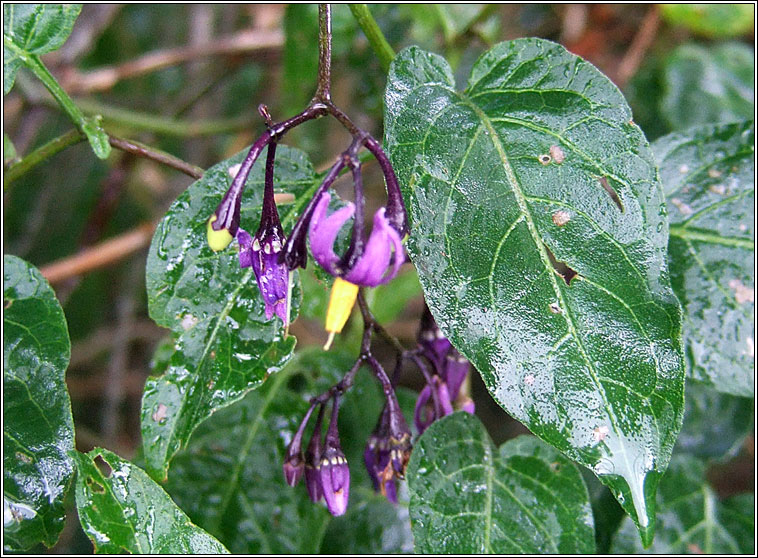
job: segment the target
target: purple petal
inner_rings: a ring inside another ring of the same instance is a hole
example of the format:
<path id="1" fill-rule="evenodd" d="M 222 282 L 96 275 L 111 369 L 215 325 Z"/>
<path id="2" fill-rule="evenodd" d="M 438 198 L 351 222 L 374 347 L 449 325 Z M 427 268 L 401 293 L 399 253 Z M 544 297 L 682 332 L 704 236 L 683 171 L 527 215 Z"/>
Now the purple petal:
<path id="1" fill-rule="evenodd" d="M 419 434 L 423 433 L 436 418 L 433 408 L 429 405 L 431 394 L 431 387 L 427 384 L 421 391 L 417 400 L 414 412 L 414 422 Z"/>
<path id="2" fill-rule="evenodd" d="M 470 414 L 474 414 L 475 410 L 475 405 L 473 401 L 469 398 L 465 398 L 465 399 L 461 405 L 460 404 L 460 409 Z"/>
<path id="3" fill-rule="evenodd" d="M 390 479 L 384 483 L 384 492 L 388 501 L 392 502 L 393 504 L 397 504 L 398 500 L 397 499 L 397 493 L 396 484 L 394 479 Z"/>
<path id="4" fill-rule="evenodd" d="M 306 464 L 305 471 L 306 487 L 310 498 L 312 502 L 317 502 L 322 498 L 323 492 L 321 482 L 321 477 L 318 470 Z"/>
<path id="5" fill-rule="evenodd" d="M 395 277 L 404 261 L 404 253 L 400 237 L 385 216 L 385 208 L 381 208 L 375 213 L 372 232 L 366 245 L 363 254 L 350 271 L 345 275 L 345 279 L 352 283 L 372 287 L 388 282 Z M 394 262 L 392 268 L 386 276 L 393 250 L 395 255 Z"/>
<path id="6" fill-rule="evenodd" d="M 453 413 L 452 403 L 448 389 L 447 384 L 443 381 L 436 381 L 436 388 L 438 395 L 438 399 L 442 408 L 443 417 Z"/>
<path id="7" fill-rule="evenodd" d="M 331 514 L 335 516 L 339 516 L 344 514 L 347 508 L 349 496 L 350 473 L 347 462 L 341 454 L 330 459 L 325 457 L 322 461 L 320 472 L 321 485 L 323 490 L 323 495 L 328 509 Z"/>
<path id="8" fill-rule="evenodd" d="M 236 236 L 239 246 L 239 259 L 240 267 L 244 268 L 252 266 L 252 239 L 251 235 L 241 228 L 239 228 Z"/>
<path id="9" fill-rule="evenodd" d="M 460 388 L 468 373 L 470 365 L 468 360 L 453 349 L 448 355 L 445 360 L 444 375 L 450 395 L 451 399 L 455 400 L 458 396 Z"/>
<path id="10" fill-rule="evenodd" d="M 354 204 L 350 203 L 327 217 L 326 215 L 330 199 L 329 191 L 323 193 L 314 209 L 309 228 L 309 235 L 311 251 L 318 264 L 333 275 L 338 274 L 337 264 L 340 258 L 335 253 L 333 247 L 337 236 L 344 223 L 354 214 L 355 208 Z"/>
<path id="11" fill-rule="evenodd" d="M 283 471 L 287 484 L 292 487 L 296 486 L 302 478 L 304 471 L 304 463 L 301 457 L 300 459 L 291 459 L 283 463 Z"/>

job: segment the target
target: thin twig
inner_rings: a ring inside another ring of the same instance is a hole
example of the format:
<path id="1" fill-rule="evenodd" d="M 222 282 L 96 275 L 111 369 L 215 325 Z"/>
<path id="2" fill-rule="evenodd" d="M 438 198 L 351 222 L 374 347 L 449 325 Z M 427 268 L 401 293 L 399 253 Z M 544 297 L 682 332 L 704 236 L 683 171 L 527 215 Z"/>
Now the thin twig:
<path id="1" fill-rule="evenodd" d="M 67 70 L 62 76 L 62 83 L 65 89 L 74 95 L 109 90 L 117 83 L 122 80 L 146 74 L 165 68 L 203 57 L 255 52 L 278 49 L 284 45 L 284 38 L 280 30 L 249 30 L 224 38 L 203 44 L 160 50 L 146 54 L 139 58 L 120 65 L 101 68 L 85 73 L 78 72 L 74 69 Z"/>
<path id="2" fill-rule="evenodd" d="M 149 245 L 157 223 L 143 223 L 134 229 L 84 250 L 75 255 L 64 258 L 41 268 L 41 273 L 51 283 L 57 283 L 69 278 L 77 276 L 109 265 Z"/>
<path id="3" fill-rule="evenodd" d="M 646 52 L 655 40 L 660 22 L 660 17 L 658 7 L 654 4 L 648 11 L 643 20 L 638 31 L 631 44 L 621 61 L 616 72 L 616 85 L 621 88 L 625 86 L 628 81 L 637 71 L 643 59 Z"/>
<path id="4" fill-rule="evenodd" d="M 66 148 L 79 143 L 86 139 L 79 130 L 74 129 L 50 141 L 36 149 L 20 160 L 9 167 L 4 174 L 4 190 L 11 183 L 43 162 Z M 170 154 L 163 151 L 132 140 L 121 138 L 109 133 L 109 142 L 113 147 L 160 163 L 180 171 L 196 179 L 200 178 L 204 172 L 201 168 L 186 162 Z"/>

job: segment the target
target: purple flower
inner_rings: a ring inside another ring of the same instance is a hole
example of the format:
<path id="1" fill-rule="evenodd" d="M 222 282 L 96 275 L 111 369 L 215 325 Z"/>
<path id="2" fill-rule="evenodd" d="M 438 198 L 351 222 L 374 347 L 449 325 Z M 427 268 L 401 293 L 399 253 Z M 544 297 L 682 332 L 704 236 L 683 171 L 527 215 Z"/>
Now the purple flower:
<path id="1" fill-rule="evenodd" d="M 364 461 L 375 491 L 380 492 L 392 503 L 397 503 L 397 494 L 394 476 L 390 474 L 389 478 L 385 478 L 385 471 L 393 471 L 388 466 L 390 462 L 389 417 L 388 407 L 385 405 L 374 431 L 368 439 L 364 453 Z"/>
<path id="2" fill-rule="evenodd" d="M 347 508 L 349 496 L 350 474 L 348 464 L 339 442 L 339 435 L 337 429 L 338 399 L 336 396 L 333 401 L 332 415 L 326 437 L 325 448 L 318 466 L 320 482 L 327 508 L 332 515 L 337 516 L 343 515 Z"/>
<path id="3" fill-rule="evenodd" d="M 432 364 L 433 372 L 426 385 L 419 394 L 414 412 L 414 423 L 420 434 L 434 421 L 453 412 L 454 407 L 473 414 L 474 402 L 460 391 L 469 371 L 470 364 L 450 343 L 438 328 L 427 307 L 422 317 L 418 336 L 419 352 Z"/>
<path id="4" fill-rule="evenodd" d="M 327 211 L 330 199 L 330 192 L 323 192 L 315 207 L 309 228 L 310 247 L 314 257 L 319 264 L 331 274 L 356 285 L 373 287 L 388 282 L 396 276 L 404 260 L 404 252 L 400 237 L 385 215 L 385 208 L 381 208 L 375 213 L 372 232 L 361 253 L 352 264 L 345 268 L 342 260 L 334 251 L 333 245 L 340 230 L 344 224 L 355 212 L 355 205 L 350 203 L 328 216 Z"/>
<path id="5" fill-rule="evenodd" d="M 312 405 L 304 417 L 297 431 L 287 449 L 283 465 L 283 472 L 287 483 L 292 487 L 296 486 L 299 482 L 303 475 L 305 466 L 305 459 L 301 447 L 303 434 L 312 413 L 316 405 Z"/>
<path id="6" fill-rule="evenodd" d="M 240 228 L 237 233 L 237 239 L 240 247 L 239 258 L 241 268 L 252 267 L 265 305 L 266 318 L 269 319 L 275 314 L 282 320 L 285 326 L 289 324 L 290 302 L 290 272 L 287 264 L 279 262 L 285 238 L 274 199 L 273 179 L 274 156 L 276 144 L 271 142 L 268 148 L 263 202 L 260 226 L 254 237 Z"/>

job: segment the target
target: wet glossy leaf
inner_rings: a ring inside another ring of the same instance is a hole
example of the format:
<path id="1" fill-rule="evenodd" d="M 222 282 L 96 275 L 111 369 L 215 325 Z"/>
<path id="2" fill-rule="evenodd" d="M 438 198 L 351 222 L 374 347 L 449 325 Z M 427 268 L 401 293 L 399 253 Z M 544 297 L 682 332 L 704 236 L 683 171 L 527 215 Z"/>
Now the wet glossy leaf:
<path id="1" fill-rule="evenodd" d="M 68 37 L 81 10 L 81 4 L 4 4 L 3 9 L 4 61 L 4 94 L 8 93 L 14 84 L 16 73 L 22 62 L 18 54 L 17 49 L 30 54 L 39 55 L 56 50 L 61 47 Z"/>
<path id="2" fill-rule="evenodd" d="M 170 328 L 176 336 L 175 351 L 164 375 L 148 378 L 142 404 L 142 434 L 148 471 L 157 478 L 164 478 L 171 458 L 188 440 L 193 430 L 215 410 L 240 399 L 246 392 L 259 386 L 267 376 L 278 371 L 290 357 L 295 344 L 295 337 L 284 338 L 282 323 L 277 317 L 266 321 L 263 303 L 252 269 L 239 267 L 236 241 L 221 253 L 213 253 L 206 242 L 206 224 L 232 179 L 228 169 L 241 160 L 243 153 L 214 166 L 177 199 L 157 228 L 149 253 L 146 272 L 150 316 L 160 325 Z M 279 206 L 283 224 L 287 230 L 292 226 L 296 213 L 309 199 L 318 184 L 318 179 L 304 153 L 281 145 L 276 152 L 275 185 L 277 190 L 295 194 L 296 202 Z M 255 164 L 242 201 L 241 227 L 254 232 L 259 227 L 264 157 Z M 297 291 L 293 296 L 293 320 L 297 313 Z"/>
<path id="3" fill-rule="evenodd" d="M 680 309 L 666 278 L 667 229 L 664 201 L 649 148 L 618 89 L 594 67 L 550 41 L 526 39 L 499 44 L 478 59 L 464 93 L 456 91 L 448 65 L 442 58 L 413 48 L 400 52 L 391 69 L 386 97 L 386 141 L 408 203 L 412 222 L 409 250 L 431 310 L 443 332 L 476 367 L 499 404 L 541 438 L 596 472 L 640 525 L 643 538 L 649 542 L 653 532 L 655 487 L 672 451 L 683 413 L 683 369 L 680 348 Z"/>
<path id="4" fill-rule="evenodd" d="M 320 554 L 345 554 L 358 555 L 375 554 L 413 554 L 413 537 L 411 531 L 407 502 L 401 502 L 396 505 L 389 502 L 382 496 L 363 486 L 351 487 L 350 504 L 344 516 L 333 518 L 328 525 L 320 550 Z"/>
<path id="5" fill-rule="evenodd" d="M 141 469 L 133 464 L 104 449 L 97 448 L 87 454 L 72 451 L 77 465 L 76 497 L 77 509 L 82 526 L 98 553 L 167 554 L 210 554 L 229 553 L 225 547 L 206 532 L 190 522 L 186 514 L 175 504 L 164 490 Z"/>
<path id="6" fill-rule="evenodd" d="M 65 317 L 52 289 L 37 269 L 16 256 L 4 255 L 3 262 L 4 313 L 3 320 L 3 378 L 4 548 L 11 550 L 25 550 L 41 542 L 49 547 L 55 543 L 63 527 L 65 513 L 63 499 L 72 478 L 73 463 L 67 452 L 74 448 L 74 430 L 70 400 L 64 378 L 70 355 L 70 343 Z"/>
<path id="7" fill-rule="evenodd" d="M 586 487 L 576 466 L 555 450 L 532 436 L 521 436 L 502 445 L 498 451 L 493 445 L 483 425 L 475 416 L 460 411 L 433 423 L 417 441 L 407 472 L 410 494 L 410 512 L 416 553 L 473 554 L 553 553 L 558 554 L 591 553 L 595 549 L 592 513 Z"/>
<path id="8" fill-rule="evenodd" d="M 660 112 L 672 130 L 684 130 L 694 125 L 711 124 L 752 119 L 754 114 L 754 53 L 752 48 L 739 43 L 727 43 L 708 48 L 694 44 L 685 44 L 676 49 L 666 61 L 663 73 L 664 92 L 660 100 Z"/>
<path id="9" fill-rule="evenodd" d="M 627 518 L 614 539 L 613 548 L 614 553 L 693 554 L 752 554 L 754 547 L 754 506 L 752 494 L 745 494 L 724 503 L 719 502 L 705 479 L 705 465 L 697 459 L 687 456 L 676 456 L 672 460 L 668 471 L 661 482 L 658 497 L 658 508 L 659 528 L 652 546 L 644 550 L 635 535 L 633 523 Z"/>
<path id="10" fill-rule="evenodd" d="M 673 287 L 684 309 L 683 334 L 688 375 L 712 385 L 717 391 L 751 397 L 754 389 L 754 241 L 754 127 L 752 122 L 736 124 L 701 127 L 663 137 L 653 144 L 667 200 L 670 223 L 669 259 Z"/>
<path id="11" fill-rule="evenodd" d="M 754 24 L 754 6 L 747 4 L 725 4 L 661 4 L 661 14 L 666 20 L 675 25 L 682 25 L 694 32 L 709 37 L 730 37 L 743 34 L 751 30 Z"/>
<path id="12" fill-rule="evenodd" d="M 753 429 L 754 419 L 753 415 L 754 403 L 752 398 L 736 396 L 719 392 L 709 385 L 688 378 L 685 393 L 685 411 L 682 429 L 677 440 L 675 452 L 687 452 L 699 457 L 720 460 L 735 456 L 739 450 L 746 437 Z"/>
<path id="13" fill-rule="evenodd" d="M 197 523 L 219 538 L 235 553 L 315 553 L 319 551 L 330 516 L 322 504 L 312 504 L 302 483 L 292 489 L 284 482 L 282 467 L 285 450 L 307 409 L 309 398 L 319 394 L 338 381 L 354 362 L 354 358 L 339 352 L 324 353 L 319 347 L 297 353 L 292 361 L 259 389 L 249 394 L 240 402 L 220 411 L 198 428 L 187 449 L 176 455 L 166 489 Z M 366 370 L 358 373 L 356 384 L 343 399 L 340 412 L 340 434 L 351 471 L 351 493 L 357 490 L 370 490 L 370 482 L 365 472 L 362 459 L 363 447 L 381 409 L 380 393 Z M 356 501 L 351 495 L 350 510 Z"/>

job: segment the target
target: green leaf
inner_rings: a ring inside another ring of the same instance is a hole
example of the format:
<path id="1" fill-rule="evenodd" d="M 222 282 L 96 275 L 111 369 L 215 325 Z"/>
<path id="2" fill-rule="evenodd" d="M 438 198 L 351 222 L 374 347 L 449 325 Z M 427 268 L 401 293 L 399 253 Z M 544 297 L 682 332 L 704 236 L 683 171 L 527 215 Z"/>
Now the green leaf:
<path id="1" fill-rule="evenodd" d="M 480 372 L 488 389 L 499 404 L 534 433 L 580 463 L 594 470 L 639 524 L 643 540 L 650 541 L 654 527 L 654 493 L 680 428 L 683 409 L 683 369 L 680 345 L 680 309 L 668 282 L 666 266 L 667 231 L 664 200 L 649 147 L 618 89 L 594 67 L 554 43 L 537 39 L 523 39 L 499 44 L 478 59 L 464 93 L 456 92 L 449 65 L 440 57 L 410 47 L 398 55 L 391 70 L 386 96 L 386 143 L 405 194 L 412 222 L 409 249 L 430 308 L 441 330 Z"/>
<path id="2" fill-rule="evenodd" d="M 69 397 L 65 383 L 65 373 L 70 357 L 70 343 L 65 317 L 52 289 L 38 270 L 16 256 L 4 255 L 3 262 L 4 313 L 3 322 L 3 343 L 4 379 L 3 383 L 4 543 L 6 549 L 25 550 L 41 542 L 50 547 L 56 542 L 63 526 L 65 512 L 63 500 L 72 478 L 73 463 L 67 452 L 74 448 L 74 428 Z"/>
<path id="3" fill-rule="evenodd" d="M 416 442 L 407 471 L 410 494 L 410 512 L 416 553 L 453 554 L 479 554 L 547 553 L 560 554 L 593 553 L 595 548 L 593 521 L 587 490 L 578 468 L 558 452 L 532 436 L 521 436 L 507 442 L 497 451 L 480 421 L 474 415 L 458 412 L 433 423 Z"/>
<path id="4" fill-rule="evenodd" d="M 744 34 L 753 29 L 754 21 L 754 7 L 750 4 L 661 4 L 661 15 L 670 23 L 687 27 L 691 32 L 709 37 L 732 37 Z"/>
<path id="5" fill-rule="evenodd" d="M 683 333 L 687 370 L 689 377 L 711 384 L 717 391 L 751 397 L 754 389 L 754 241 L 754 126 L 752 122 L 700 127 L 662 137 L 653 145 L 667 199 L 670 224 L 669 257 L 672 285 L 684 309 Z"/>
<path id="6" fill-rule="evenodd" d="M 394 506 L 382 496 L 363 486 L 353 486 L 351 481 L 350 504 L 345 515 L 333 518 L 329 523 L 319 552 L 326 555 L 343 554 L 357 555 L 378 554 L 411 554 L 413 550 L 413 542 L 407 505 L 401 502 Z"/>
<path id="7" fill-rule="evenodd" d="M 726 43 L 709 48 L 694 44 L 685 44 L 676 49 L 665 62 L 663 73 L 664 92 L 660 99 L 660 112 L 672 130 L 683 130 L 696 125 L 752 119 L 754 114 L 754 50 L 740 43 Z"/>
<path id="8" fill-rule="evenodd" d="M 394 279 L 390 283 L 366 290 L 366 299 L 372 312 L 379 323 L 388 324 L 399 318 L 412 299 L 423 296 L 417 273 L 413 270 L 409 269 L 402 272 Z"/>
<path id="9" fill-rule="evenodd" d="M 752 554 L 754 547 L 754 506 L 752 494 L 745 494 L 721 504 L 705 480 L 705 465 L 697 459 L 689 456 L 677 456 L 672 459 L 668 471 L 662 481 L 658 496 L 659 529 L 652 547 L 643 549 L 634 533 L 634 527 L 628 517 L 614 538 L 613 552 L 629 554 L 645 553 L 660 554 Z"/>
<path id="10" fill-rule="evenodd" d="M 166 489 L 197 523 L 226 543 L 232 552 L 244 554 L 318 553 L 330 516 L 322 504 L 315 504 L 310 501 L 303 483 L 293 488 L 285 484 L 282 468 L 285 450 L 309 406 L 309 398 L 320 394 L 339 380 L 354 362 L 354 358 L 339 352 L 324 353 L 319 347 L 297 353 L 293 360 L 259 389 L 250 393 L 241 401 L 220 411 L 197 429 L 187 449 L 179 453 L 174 460 Z M 362 456 L 363 448 L 381 409 L 381 396 L 368 370 L 363 370 L 358 373 L 355 386 L 343 397 L 339 418 L 339 432 L 351 471 L 351 493 L 349 510 L 356 504 L 355 492 L 369 490 L 370 482 L 364 470 Z"/>
<path id="11" fill-rule="evenodd" d="M 240 269 L 235 241 L 221 253 L 213 253 L 206 243 L 206 224 L 232 179 L 228 169 L 243 159 L 241 153 L 214 166 L 177 198 L 157 228 L 148 256 L 146 277 L 150 315 L 158 324 L 171 329 L 176 337 L 175 352 L 162 376 L 148 378 L 142 402 L 142 431 L 147 469 L 155 478 L 164 480 L 171 457 L 186 444 L 193 430 L 214 411 L 240 399 L 283 366 L 291 356 L 295 343 L 294 336 L 285 338 L 281 321 L 276 317 L 266 321 L 263 302 L 251 268 Z M 274 188 L 294 194 L 297 201 L 279 208 L 285 230 L 292 225 L 297 213 L 318 186 L 319 181 L 305 155 L 299 151 L 281 145 L 277 151 Z M 262 198 L 264 159 L 254 165 L 242 202 L 241 227 L 255 232 L 259 223 Z M 293 293 L 292 320 L 296 316 L 298 295 Z"/>
<path id="12" fill-rule="evenodd" d="M 187 516 L 171 499 L 167 493 L 140 468 L 105 449 L 97 448 L 87 454 L 72 451 L 78 471 L 75 490 L 77 509 L 83 529 L 94 545 L 96 553 L 169 554 L 213 554 L 228 553 L 227 549 L 217 540 L 191 522 Z"/>
<path id="13" fill-rule="evenodd" d="M 736 456 L 746 437 L 753 431 L 753 416 L 754 402 L 752 398 L 736 396 L 719 392 L 709 385 L 688 378 L 685 393 L 685 411 L 682 429 L 677 440 L 675 451 L 690 453 L 698 457 L 723 460 Z"/>
<path id="14" fill-rule="evenodd" d="M 39 55 L 57 50 L 66 41 L 81 10 L 81 4 L 4 4 L 3 8 L 4 60 L 4 94 L 8 94 L 14 83 L 16 73 L 22 62 L 17 50 L 9 47 L 8 43 L 25 53 Z"/>

